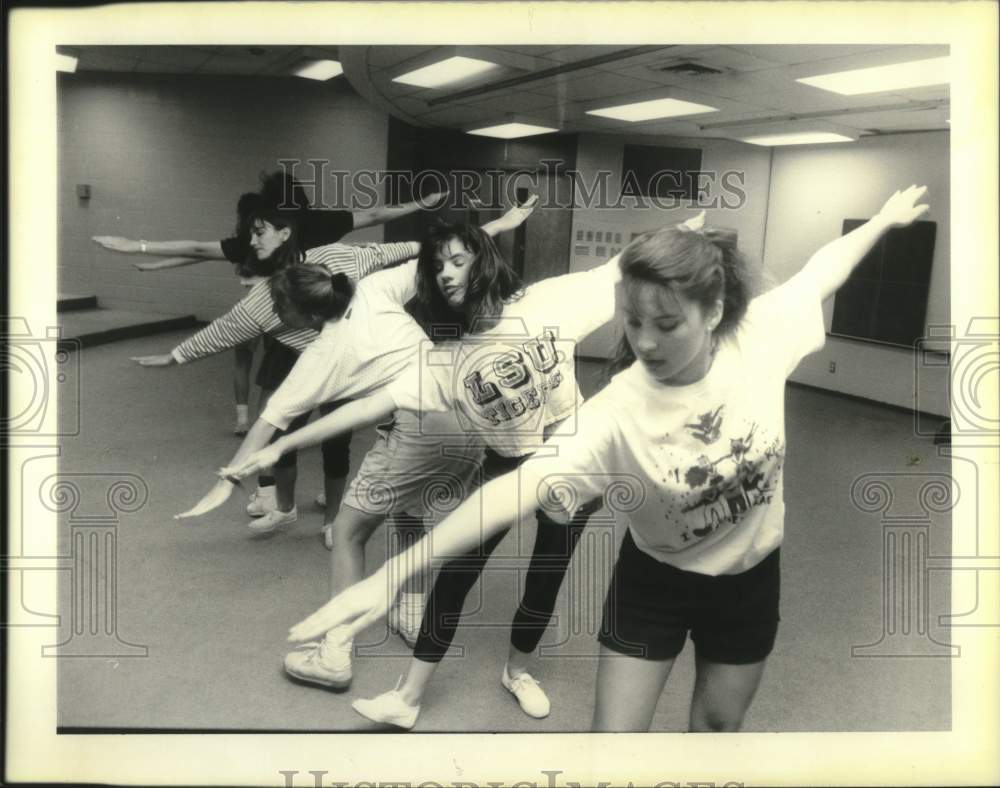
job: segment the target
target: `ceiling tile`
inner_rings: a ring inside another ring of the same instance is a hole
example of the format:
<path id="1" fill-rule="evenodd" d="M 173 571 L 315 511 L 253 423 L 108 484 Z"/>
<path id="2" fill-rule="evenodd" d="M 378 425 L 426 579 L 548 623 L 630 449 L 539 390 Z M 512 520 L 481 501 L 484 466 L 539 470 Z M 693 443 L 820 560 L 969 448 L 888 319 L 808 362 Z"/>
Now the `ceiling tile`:
<path id="1" fill-rule="evenodd" d="M 550 95 L 544 95 L 526 92 L 503 92 L 478 101 L 465 102 L 465 104 L 499 112 L 520 112 L 541 109 L 552 109 L 557 108 L 558 102 L 556 98 Z"/>
<path id="2" fill-rule="evenodd" d="M 760 106 L 778 109 L 788 112 L 806 113 L 909 103 L 907 99 L 893 94 L 869 94 L 845 96 L 798 83 L 793 83 L 782 90 L 770 93 L 749 93 L 744 96 L 744 100 Z"/>
<path id="3" fill-rule="evenodd" d="M 529 84 L 531 92 L 554 96 L 567 100 L 583 101 L 656 88 L 656 84 L 645 80 L 640 80 L 611 73 L 593 70 L 583 76 L 574 75 L 570 78 L 557 78 Z"/>
<path id="4" fill-rule="evenodd" d="M 853 56 L 888 49 L 889 45 L 794 45 L 735 45 L 731 48 L 741 50 L 757 58 L 774 62 L 788 64 L 810 63 L 820 60 Z"/>
<path id="5" fill-rule="evenodd" d="M 948 116 L 947 110 L 935 109 L 929 110 L 909 110 L 887 111 L 846 115 L 830 118 L 836 123 L 861 130 L 876 131 L 938 129 L 950 128 L 946 120 Z"/>
<path id="6" fill-rule="evenodd" d="M 490 119 L 490 112 L 481 108 L 463 105 L 459 106 L 437 109 L 420 117 L 421 122 L 439 126 L 448 126 L 456 128 L 469 123 Z"/>
<path id="7" fill-rule="evenodd" d="M 83 71 L 93 70 L 98 71 L 133 71 L 137 63 L 137 58 L 129 56 L 109 54 L 103 51 L 97 51 L 81 49 L 78 59 L 77 69 Z"/>
<path id="8" fill-rule="evenodd" d="M 366 62 L 371 66 L 379 68 L 389 68 L 436 48 L 432 46 L 369 46 L 366 55 Z"/>
<path id="9" fill-rule="evenodd" d="M 545 57 L 554 60 L 565 63 L 569 63 L 590 58 L 611 54 L 617 51 L 621 51 L 630 47 L 619 45 L 604 45 L 600 46 L 582 45 L 569 46 L 554 50 L 546 54 Z"/>

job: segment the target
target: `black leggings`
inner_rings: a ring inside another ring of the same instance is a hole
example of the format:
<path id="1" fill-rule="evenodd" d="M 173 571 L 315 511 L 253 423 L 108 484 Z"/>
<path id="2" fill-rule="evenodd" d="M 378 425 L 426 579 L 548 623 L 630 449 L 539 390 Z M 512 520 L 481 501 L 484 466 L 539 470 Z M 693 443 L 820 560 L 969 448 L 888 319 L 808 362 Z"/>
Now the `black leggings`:
<path id="1" fill-rule="evenodd" d="M 321 447 L 324 476 L 335 478 L 347 477 L 349 465 L 350 444 L 352 433 L 348 432 L 322 442 Z M 295 418 L 284 431 L 277 431 L 271 439 L 272 443 L 282 436 L 302 428 L 309 421 L 311 410 Z M 274 468 L 286 468 L 295 467 L 297 459 L 297 451 L 290 451 L 282 456 L 275 464 Z M 320 416 L 325 416 L 351 400 L 341 400 L 319 405 Z"/>
<path id="2" fill-rule="evenodd" d="M 534 547 L 525 581 L 524 592 L 511 626 L 511 644 L 520 651 L 528 654 L 535 650 L 551 618 L 562 581 L 581 534 L 591 514 L 598 509 L 601 503 L 598 499 L 580 510 L 569 524 L 556 523 L 541 510 L 536 511 L 537 529 Z M 454 638 L 466 597 L 480 575 L 490 556 L 508 532 L 508 527 L 468 553 L 446 563 L 441 567 L 428 599 L 420 632 L 414 650 L 414 656 L 422 661 L 436 663 L 444 657 Z M 526 458 L 504 458 L 488 450 L 483 467 L 485 478 L 491 479 L 513 470 Z"/>

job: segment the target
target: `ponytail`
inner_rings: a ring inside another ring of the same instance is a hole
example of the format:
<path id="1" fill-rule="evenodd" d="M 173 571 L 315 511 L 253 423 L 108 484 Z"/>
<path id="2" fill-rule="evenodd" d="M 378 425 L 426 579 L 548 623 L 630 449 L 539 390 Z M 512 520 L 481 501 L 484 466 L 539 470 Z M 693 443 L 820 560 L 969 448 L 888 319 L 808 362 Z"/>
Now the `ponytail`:
<path id="1" fill-rule="evenodd" d="M 720 338 L 730 333 L 740 324 L 755 290 L 756 278 L 745 257 L 738 248 L 736 231 L 723 228 L 695 228 L 685 224 L 642 235 L 629 244 L 621 254 L 620 263 L 623 279 L 622 286 L 627 298 L 637 285 L 653 284 L 668 288 L 708 309 L 720 299 L 723 303 L 723 316 L 713 333 Z M 609 375 L 627 368 L 635 360 L 635 356 L 623 335 L 608 368 Z"/>
<path id="2" fill-rule="evenodd" d="M 271 277 L 270 286 L 275 313 L 287 324 L 294 322 L 289 318 L 292 310 L 311 323 L 320 323 L 339 318 L 346 312 L 354 291 L 354 286 L 348 276 L 342 273 L 331 274 L 324 266 L 312 264 L 302 264 L 284 268 Z"/>

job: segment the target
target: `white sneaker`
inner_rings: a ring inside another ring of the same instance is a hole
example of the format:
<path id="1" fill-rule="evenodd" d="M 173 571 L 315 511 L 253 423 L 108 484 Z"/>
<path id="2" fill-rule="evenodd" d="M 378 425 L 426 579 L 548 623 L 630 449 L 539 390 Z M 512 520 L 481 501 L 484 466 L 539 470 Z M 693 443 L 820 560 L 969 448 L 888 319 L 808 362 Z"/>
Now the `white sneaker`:
<path id="1" fill-rule="evenodd" d="M 251 494 L 249 503 L 246 508 L 247 514 L 253 517 L 260 517 L 275 509 L 277 505 L 276 500 L 276 486 L 267 486 L 265 487 L 259 487 Z"/>
<path id="2" fill-rule="evenodd" d="M 426 602 L 426 595 L 422 593 L 404 593 L 400 594 L 387 616 L 388 627 L 391 632 L 398 634 L 408 647 L 414 648 L 419 635 Z"/>
<path id="3" fill-rule="evenodd" d="M 321 492 L 316 496 L 315 500 L 315 504 L 320 508 L 325 508 L 327 500 L 325 492 Z"/>
<path id="4" fill-rule="evenodd" d="M 337 690 L 347 690 L 352 680 L 351 658 L 353 647 L 353 640 L 345 637 L 345 627 L 337 627 L 326 634 L 322 641 L 315 643 L 307 643 L 285 656 L 284 665 L 286 673 L 299 680 Z"/>
<path id="5" fill-rule="evenodd" d="M 538 682 L 526 671 L 512 678 L 510 678 L 506 663 L 501 678 L 502 685 L 514 695 L 523 711 L 530 716 L 536 718 L 545 718 L 550 712 L 550 702 Z"/>
<path id="6" fill-rule="evenodd" d="M 284 512 L 278 509 L 274 509 L 262 516 L 248 523 L 247 527 L 252 531 L 259 534 L 266 534 L 295 523 L 297 520 L 297 508 L 293 507 L 290 511 Z"/>
<path id="7" fill-rule="evenodd" d="M 324 540 L 324 545 L 328 551 L 333 549 L 333 526 L 330 522 L 323 526 L 321 530 Z"/>
<path id="8" fill-rule="evenodd" d="M 414 726 L 420 711 L 420 706 L 412 706 L 404 701 L 399 690 L 404 678 L 400 677 L 394 690 L 384 693 L 372 699 L 360 699 L 352 702 L 352 708 L 360 714 L 370 720 L 377 723 L 387 723 L 408 730 Z"/>

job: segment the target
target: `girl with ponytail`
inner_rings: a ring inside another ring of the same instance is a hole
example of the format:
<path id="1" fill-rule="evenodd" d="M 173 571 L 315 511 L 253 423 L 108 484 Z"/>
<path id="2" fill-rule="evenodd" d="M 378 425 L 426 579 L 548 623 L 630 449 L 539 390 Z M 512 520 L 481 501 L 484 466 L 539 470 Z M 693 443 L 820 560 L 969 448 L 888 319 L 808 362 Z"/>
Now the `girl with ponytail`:
<path id="1" fill-rule="evenodd" d="M 604 607 L 593 728 L 598 731 L 647 731 L 673 663 L 689 635 L 694 643 L 696 674 L 688 724 L 691 731 L 737 731 L 760 681 L 778 629 L 779 551 L 783 536 L 784 381 L 804 356 L 822 347 L 825 337 L 821 302 L 833 294 L 887 229 L 909 225 L 929 209 L 919 202 L 926 189 L 913 186 L 890 197 L 872 220 L 821 248 L 788 282 L 751 299 L 746 266 L 728 235 L 712 230 L 671 228 L 638 238 L 620 255 L 616 303 L 625 343 L 618 362 L 624 369 L 546 442 L 547 449 L 521 465 L 519 471 L 489 482 L 433 530 L 433 542 L 404 552 L 291 629 L 291 640 L 308 640 L 338 625 L 355 634 L 382 615 L 420 552 L 448 556 L 470 550 L 542 506 L 554 520 L 569 522 L 582 504 L 603 495 L 607 506 L 628 523 Z M 406 716 L 407 698 L 396 690 L 399 724 L 413 725 L 417 707 Z"/>

